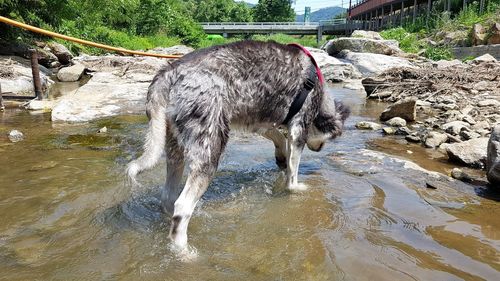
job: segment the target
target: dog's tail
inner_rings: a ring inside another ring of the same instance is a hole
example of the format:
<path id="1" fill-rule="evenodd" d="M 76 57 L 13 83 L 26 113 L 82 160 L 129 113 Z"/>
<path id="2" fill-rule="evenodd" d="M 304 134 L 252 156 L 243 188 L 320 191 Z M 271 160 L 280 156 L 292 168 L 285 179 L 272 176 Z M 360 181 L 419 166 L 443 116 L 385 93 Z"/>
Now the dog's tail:
<path id="1" fill-rule="evenodd" d="M 164 87 L 165 81 L 161 76 L 165 76 L 165 73 L 159 73 L 155 78 L 149 88 L 148 93 L 146 107 L 146 111 L 149 118 L 149 124 L 145 139 L 143 154 L 137 159 L 130 162 L 127 167 L 127 174 L 132 183 L 137 184 L 136 177 L 142 171 L 153 168 L 159 161 L 164 151 L 167 126 L 166 121 L 166 109 L 168 104 L 166 94 L 164 91 L 168 91 L 168 88 Z"/>

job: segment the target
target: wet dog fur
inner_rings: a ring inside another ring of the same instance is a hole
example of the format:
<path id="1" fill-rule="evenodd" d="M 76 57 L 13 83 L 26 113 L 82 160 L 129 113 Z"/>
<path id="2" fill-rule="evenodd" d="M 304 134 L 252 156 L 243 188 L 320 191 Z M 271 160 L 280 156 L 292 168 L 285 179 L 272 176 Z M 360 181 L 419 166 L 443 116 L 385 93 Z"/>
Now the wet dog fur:
<path id="1" fill-rule="evenodd" d="M 298 168 L 302 151 L 306 144 L 312 151 L 319 151 L 327 141 L 341 135 L 344 122 L 349 114 L 349 109 L 339 102 L 331 100 L 324 94 L 323 85 L 317 82 L 308 95 L 300 110 L 287 124 L 283 124 L 293 101 L 303 87 L 309 73 L 314 66 L 309 57 L 298 48 L 271 42 L 242 41 L 195 51 L 168 65 L 155 76 L 148 90 L 146 109 L 149 120 L 149 127 L 146 135 L 143 154 L 128 165 L 127 173 L 134 183 L 137 174 L 156 165 L 165 151 L 167 161 L 167 178 L 161 197 L 163 209 L 172 216 L 170 236 L 176 249 L 182 250 L 187 248 L 187 230 L 189 221 L 197 203 L 208 187 L 217 169 L 220 158 L 228 141 L 230 130 L 239 129 L 260 133 L 274 143 L 276 162 L 281 168 L 286 169 L 287 188 L 292 191 L 301 190 L 305 187 L 298 183 Z M 186 162 L 189 166 L 189 174 L 184 186 L 181 181 Z M 287 136 L 281 133 L 280 127 L 287 130 Z"/>

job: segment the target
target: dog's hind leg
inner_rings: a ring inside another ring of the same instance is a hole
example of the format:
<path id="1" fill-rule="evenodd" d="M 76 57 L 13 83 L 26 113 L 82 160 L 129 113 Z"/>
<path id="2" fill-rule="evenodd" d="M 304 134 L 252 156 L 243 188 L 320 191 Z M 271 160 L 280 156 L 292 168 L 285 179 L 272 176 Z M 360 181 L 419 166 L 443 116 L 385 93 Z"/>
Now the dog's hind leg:
<path id="1" fill-rule="evenodd" d="M 287 168 L 287 186 L 288 190 L 292 191 L 302 191 L 308 188 L 303 184 L 299 184 L 298 179 L 298 172 L 301 155 L 305 144 L 304 128 L 302 126 L 293 123 L 289 127 L 288 141 Z"/>
<path id="2" fill-rule="evenodd" d="M 286 169 L 287 167 L 287 139 L 278 129 L 275 128 L 268 130 L 262 135 L 273 142 L 275 146 L 275 155 L 276 163 L 280 169 Z"/>
<path id="3" fill-rule="evenodd" d="M 161 198 L 162 205 L 163 211 L 169 214 L 173 214 L 174 210 L 174 204 L 182 190 L 182 177 L 184 170 L 184 153 L 183 149 L 179 145 L 176 138 L 172 134 L 167 128 L 167 133 L 165 149 L 166 153 L 166 162 L 167 176 L 165 185 L 162 191 Z"/>
<path id="4" fill-rule="evenodd" d="M 192 145 L 187 153 L 186 158 L 189 162 L 190 171 L 185 185 L 181 193 L 175 203 L 170 232 L 170 237 L 174 243 L 174 248 L 182 253 L 187 250 L 187 233 L 188 225 L 196 204 L 207 189 L 215 173 L 218 166 L 219 159 L 227 142 L 227 134 L 220 134 L 224 137 L 217 137 L 220 135 L 215 136 L 196 136 L 197 141 L 191 143 Z"/>

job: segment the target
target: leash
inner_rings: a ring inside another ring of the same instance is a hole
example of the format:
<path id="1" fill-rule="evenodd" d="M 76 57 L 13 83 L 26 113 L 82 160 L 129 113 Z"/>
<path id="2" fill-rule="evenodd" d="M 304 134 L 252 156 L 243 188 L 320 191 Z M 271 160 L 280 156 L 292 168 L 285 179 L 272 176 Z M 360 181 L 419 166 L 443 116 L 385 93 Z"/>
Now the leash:
<path id="1" fill-rule="evenodd" d="M 310 59 L 314 66 L 314 69 L 310 67 L 310 72 L 308 76 L 300 93 L 296 96 L 291 105 L 288 113 L 285 119 L 282 123 L 283 125 L 288 124 L 289 121 L 299 112 L 303 105 L 308 95 L 314 88 L 318 80 L 320 84 L 324 84 L 324 78 L 318 65 L 310 52 L 304 47 L 296 43 L 292 43 L 287 45 L 301 49 Z"/>

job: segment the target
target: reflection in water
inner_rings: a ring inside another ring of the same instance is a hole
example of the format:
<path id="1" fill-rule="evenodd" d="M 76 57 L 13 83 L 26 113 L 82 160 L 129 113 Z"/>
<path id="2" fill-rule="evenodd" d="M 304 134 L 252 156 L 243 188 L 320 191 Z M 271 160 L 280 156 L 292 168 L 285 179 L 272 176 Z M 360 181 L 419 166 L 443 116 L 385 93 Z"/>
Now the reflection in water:
<path id="1" fill-rule="evenodd" d="M 477 196 L 473 187 L 437 175 L 408 168 L 408 163 L 368 150 L 377 138 L 377 133 L 353 130 L 354 124 L 361 119 L 375 118 L 385 105 L 374 102 L 365 103 L 363 94 L 335 89 L 335 95 L 352 106 L 353 114 L 345 134 L 320 153 L 305 152 L 300 169 L 300 178 L 311 188 L 302 194 L 285 194 L 278 187 L 283 176 L 275 166 L 271 144 L 263 138 L 238 136 L 229 145 L 216 178 L 196 210 L 190 225 L 190 241 L 199 253 L 199 259 L 190 263 L 179 262 L 169 250 L 168 219 L 160 212 L 159 193 L 165 174 L 163 165 L 141 176 L 144 188 L 131 190 L 124 181 L 123 172 L 125 164 L 139 153 L 146 122 L 145 117 L 129 116 L 112 118 L 84 125 L 51 124 L 48 116 L 9 111 L 0 120 L 0 269 L 2 280 L 138 280 L 445 280 L 454 279 L 477 280 L 496 280 L 500 270 L 500 224 L 496 214 L 500 213 L 500 203 Z M 20 129 L 26 136 L 25 141 L 11 145 L 5 135 L 12 128 Z M 435 190 L 426 189 L 425 182 L 430 179 L 443 182 L 443 187 Z M 443 172 L 449 167 L 433 161 L 430 170 Z M 102 126 L 108 126 L 108 135 L 99 135 L 95 132 Z M 418 164 L 429 165 L 424 159 L 417 159 Z"/>

